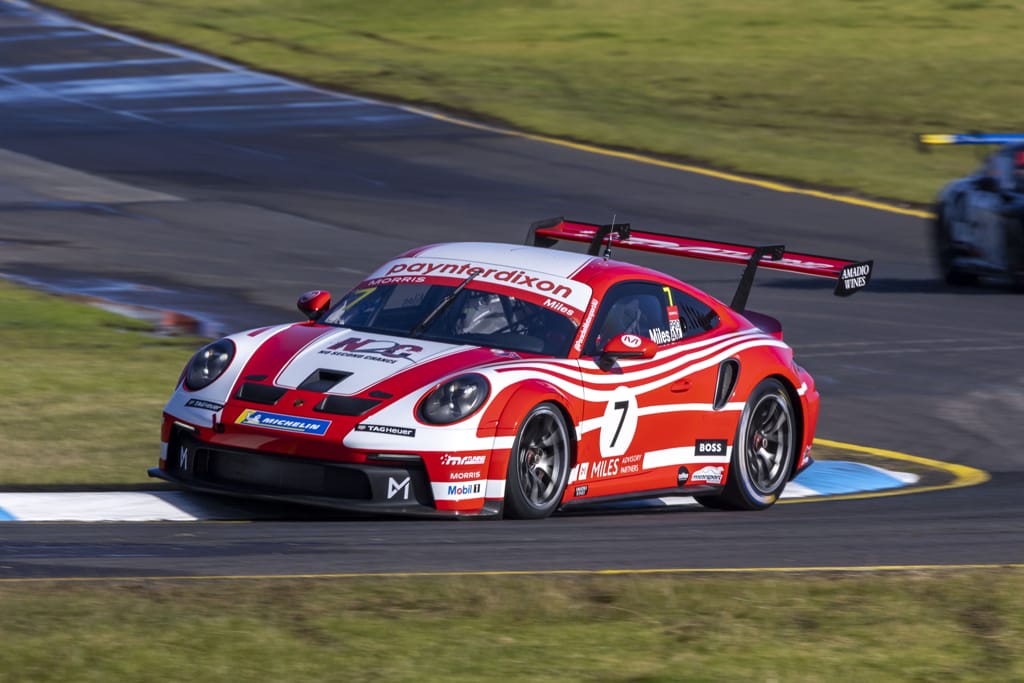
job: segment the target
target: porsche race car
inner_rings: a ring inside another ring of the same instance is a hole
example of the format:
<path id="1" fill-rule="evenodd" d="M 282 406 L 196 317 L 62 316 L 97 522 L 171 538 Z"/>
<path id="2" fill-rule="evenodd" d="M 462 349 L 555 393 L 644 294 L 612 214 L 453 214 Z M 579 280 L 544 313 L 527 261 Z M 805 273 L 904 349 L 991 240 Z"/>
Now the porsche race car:
<path id="1" fill-rule="evenodd" d="M 163 413 L 159 464 L 149 474 L 190 489 L 246 497 L 275 499 L 362 512 L 531 519 L 594 503 L 667 495 L 688 495 L 714 508 L 763 509 L 772 506 L 790 479 L 809 465 L 820 400 L 811 376 L 795 362 L 776 319 L 744 309 L 758 267 L 835 279 L 835 294 L 849 295 L 868 285 L 873 264 L 788 252 L 781 246 L 755 247 L 632 230 L 628 224 L 596 225 L 558 219 L 533 224 L 524 245 L 489 243 L 436 244 L 413 249 L 382 265 L 334 304 L 328 291 L 314 290 L 297 299 L 306 321 L 239 332 L 207 344 L 189 360 Z M 620 247 L 745 265 L 735 297 L 729 306 L 670 275 L 609 258 Z M 559 241 L 588 243 L 587 253 L 550 248 Z"/>
<path id="2" fill-rule="evenodd" d="M 950 285 L 968 285 L 976 283 L 980 277 L 991 277 L 1024 289 L 1024 134 L 921 134 L 917 139 L 923 150 L 932 145 L 1000 145 L 973 173 L 950 182 L 940 190 L 936 201 L 933 228 L 933 240 L 939 268 L 943 279 Z"/>

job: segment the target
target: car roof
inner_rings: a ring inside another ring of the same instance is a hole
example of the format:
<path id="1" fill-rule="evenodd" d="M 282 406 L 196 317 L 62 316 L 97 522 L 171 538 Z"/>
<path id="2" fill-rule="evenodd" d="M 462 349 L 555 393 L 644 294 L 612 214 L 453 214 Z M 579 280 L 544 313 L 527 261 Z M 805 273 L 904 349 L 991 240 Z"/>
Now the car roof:
<path id="1" fill-rule="evenodd" d="M 404 258 L 437 258 L 471 262 L 511 268 L 520 268 L 574 280 L 595 286 L 603 282 L 634 278 L 664 280 L 666 275 L 658 271 L 629 263 L 558 249 L 504 243 L 482 242 L 455 242 L 429 245 L 403 254 Z"/>
<path id="2" fill-rule="evenodd" d="M 482 242 L 454 242 L 429 245 L 404 256 L 408 257 L 428 259 L 436 258 L 470 262 L 512 268 L 524 268 L 549 275 L 570 278 L 577 272 L 595 258 L 586 254 L 514 244 Z"/>

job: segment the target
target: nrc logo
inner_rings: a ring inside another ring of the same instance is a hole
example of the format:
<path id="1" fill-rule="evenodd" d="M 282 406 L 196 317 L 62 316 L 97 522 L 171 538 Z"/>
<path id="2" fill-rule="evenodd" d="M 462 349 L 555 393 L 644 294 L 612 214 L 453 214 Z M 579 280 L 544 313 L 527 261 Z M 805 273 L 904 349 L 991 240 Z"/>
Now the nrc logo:
<path id="1" fill-rule="evenodd" d="M 364 339 L 356 337 L 349 337 L 326 347 L 326 350 L 379 355 L 389 358 L 404 359 L 410 359 L 412 355 L 423 351 L 423 347 L 411 344 L 405 344 L 384 340 Z"/>

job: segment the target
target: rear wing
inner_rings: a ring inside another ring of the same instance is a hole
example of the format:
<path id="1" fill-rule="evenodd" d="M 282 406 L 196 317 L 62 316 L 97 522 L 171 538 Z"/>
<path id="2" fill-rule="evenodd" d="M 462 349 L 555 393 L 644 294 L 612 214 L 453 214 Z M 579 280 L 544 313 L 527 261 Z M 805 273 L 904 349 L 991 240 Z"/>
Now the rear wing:
<path id="1" fill-rule="evenodd" d="M 1000 145 L 1024 142 L 1024 134 L 1005 134 L 967 133 L 965 134 L 917 134 L 915 138 L 918 146 L 922 151 L 928 150 L 930 145 Z"/>
<path id="2" fill-rule="evenodd" d="M 629 223 L 602 225 L 568 221 L 561 217 L 533 223 L 528 233 L 526 243 L 536 246 L 551 247 L 558 241 L 582 242 L 589 244 L 588 254 L 598 256 L 604 244 L 606 259 L 613 247 L 746 265 L 739 286 L 730 305 L 735 310 L 743 312 L 758 267 L 828 278 L 836 280 L 834 295 L 848 296 L 867 286 L 873 269 L 873 261 L 858 262 L 786 251 L 783 245 L 752 246 L 634 230 Z"/>

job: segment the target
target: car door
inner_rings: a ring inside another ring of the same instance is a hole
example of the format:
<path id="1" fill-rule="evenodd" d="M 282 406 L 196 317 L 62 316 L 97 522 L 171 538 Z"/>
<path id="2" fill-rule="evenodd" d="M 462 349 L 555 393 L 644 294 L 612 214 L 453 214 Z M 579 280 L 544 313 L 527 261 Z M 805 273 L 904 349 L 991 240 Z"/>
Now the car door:
<path id="1" fill-rule="evenodd" d="M 686 303 L 703 305 L 677 289 L 654 281 L 630 281 L 612 286 L 604 297 L 580 358 L 584 379 L 584 417 L 576 482 L 587 486 L 590 495 L 608 495 L 675 486 L 678 467 L 672 464 L 694 449 L 694 425 L 700 423 L 698 412 L 712 404 L 718 368 L 708 361 L 706 351 L 698 353 L 695 363 L 688 362 L 689 341 L 706 334 L 709 338 L 718 317 L 707 317 L 705 324 L 694 323 L 701 313 L 686 313 Z M 635 334 L 655 341 L 660 349 L 653 359 L 619 359 L 611 368 L 602 371 L 597 364 L 601 349 L 609 340 L 620 334 Z M 706 348 L 710 341 L 696 345 Z"/>
<path id="2" fill-rule="evenodd" d="M 988 183 L 976 183 L 975 188 L 966 195 L 966 222 L 970 227 L 970 233 L 966 241 L 974 247 L 980 257 L 994 269 L 1003 270 L 1007 268 L 1007 261 L 1005 213 L 1014 193 L 1016 180 L 1012 158 L 1004 151 L 992 156 L 987 165 L 987 175 L 995 181 Z"/>

